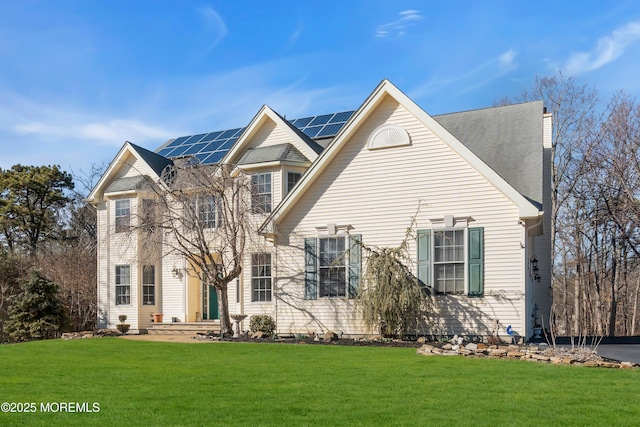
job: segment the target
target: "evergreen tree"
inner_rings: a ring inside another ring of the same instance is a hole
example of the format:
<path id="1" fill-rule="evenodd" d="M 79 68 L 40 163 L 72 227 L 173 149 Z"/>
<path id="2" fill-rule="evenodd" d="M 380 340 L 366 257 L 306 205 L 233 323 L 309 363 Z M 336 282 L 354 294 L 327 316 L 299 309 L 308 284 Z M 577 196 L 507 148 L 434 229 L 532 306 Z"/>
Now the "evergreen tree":
<path id="1" fill-rule="evenodd" d="M 4 332 L 12 341 L 21 341 L 50 338 L 54 338 L 66 319 L 64 307 L 58 296 L 58 286 L 37 270 L 32 270 L 29 279 L 23 282 L 21 292 L 12 298 L 8 319 L 4 326 Z"/>

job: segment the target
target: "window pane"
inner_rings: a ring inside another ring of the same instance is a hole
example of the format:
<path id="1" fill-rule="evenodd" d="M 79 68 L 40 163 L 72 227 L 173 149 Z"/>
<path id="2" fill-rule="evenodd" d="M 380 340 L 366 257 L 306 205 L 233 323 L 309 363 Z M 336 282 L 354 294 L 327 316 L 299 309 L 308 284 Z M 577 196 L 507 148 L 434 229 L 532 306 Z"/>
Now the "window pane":
<path id="1" fill-rule="evenodd" d="M 271 173 L 264 173 L 260 174 L 256 174 L 252 175 L 252 213 L 270 213 L 272 208 L 271 203 L 272 196 L 271 187 Z"/>
<path id="2" fill-rule="evenodd" d="M 124 199 L 122 200 L 116 200 L 115 205 L 115 231 L 116 233 L 129 231 L 130 225 L 130 199 Z"/>
<path id="3" fill-rule="evenodd" d="M 259 253 L 261 254 L 252 254 L 252 301 L 271 301 L 271 254 Z"/>
<path id="4" fill-rule="evenodd" d="M 300 179 L 302 174 L 300 173 L 288 172 L 287 175 L 287 193 L 289 193 L 295 186 Z"/>
<path id="5" fill-rule="evenodd" d="M 319 297 L 333 297 L 346 296 L 346 291 L 345 238 L 340 237 L 338 238 L 323 238 L 319 239 L 319 246 L 320 250 L 319 259 Z"/>

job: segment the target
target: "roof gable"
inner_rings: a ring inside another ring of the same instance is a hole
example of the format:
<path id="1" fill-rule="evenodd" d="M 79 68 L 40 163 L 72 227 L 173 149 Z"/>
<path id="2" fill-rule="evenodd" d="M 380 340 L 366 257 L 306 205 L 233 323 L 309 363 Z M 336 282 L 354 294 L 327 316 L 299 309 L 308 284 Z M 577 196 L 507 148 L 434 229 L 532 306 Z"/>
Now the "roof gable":
<path id="1" fill-rule="evenodd" d="M 154 180 L 158 180 L 166 166 L 173 164 L 172 160 L 166 158 L 127 141 L 121 148 L 89 195 L 85 200 L 90 203 L 95 203 L 101 194 L 105 192 L 109 189 L 134 186 L 126 190 L 137 188 L 138 183 L 132 183 L 136 180 L 123 180 L 120 178 L 117 183 L 114 180 L 119 170 L 125 166 L 126 160 L 130 155 L 147 165 Z M 141 171 L 140 178 L 144 175 Z"/>
<path id="2" fill-rule="evenodd" d="M 265 104 L 252 120 L 238 140 L 230 149 L 224 157 L 221 162 L 232 164 L 239 163 L 245 154 L 250 145 L 252 140 L 263 127 L 270 121 L 274 123 L 276 127 L 282 130 L 287 136 L 291 145 L 309 161 L 313 162 L 317 159 L 318 153 L 322 150 L 321 146 L 298 130 L 286 120 Z"/>
<path id="3" fill-rule="evenodd" d="M 418 120 L 480 173 L 495 187 L 504 194 L 519 207 L 520 216 L 524 218 L 533 217 L 538 217 L 540 213 L 539 207 L 533 204 L 483 161 L 436 120 L 430 116 L 390 82 L 385 79 L 372 93 L 346 124 L 335 138 L 312 165 L 293 191 L 287 195 L 267 219 L 261 228 L 261 232 L 268 232 L 271 223 L 279 220 L 286 215 L 296 202 L 304 193 L 338 154 L 341 149 L 350 139 L 386 96 L 390 96 L 412 114 Z M 542 134 L 538 142 L 542 145 Z M 540 113 L 540 123 L 542 123 L 542 118 Z"/>
<path id="4" fill-rule="evenodd" d="M 520 193 L 537 204 L 542 205 L 543 187 L 542 173 L 543 169 L 542 123 L 543 105 L 542 100 L 526 103 L 434 116 L 432 117 Z"/>

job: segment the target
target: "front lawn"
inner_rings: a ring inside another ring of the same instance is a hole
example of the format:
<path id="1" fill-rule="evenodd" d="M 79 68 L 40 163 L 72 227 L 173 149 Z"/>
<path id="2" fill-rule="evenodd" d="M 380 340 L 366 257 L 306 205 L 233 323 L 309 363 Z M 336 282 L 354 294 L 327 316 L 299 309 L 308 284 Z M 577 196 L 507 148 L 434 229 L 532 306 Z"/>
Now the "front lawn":
<path id="1" fill-rule="evenodd" d="M 244 343 L 212 343 L 190 344 L 132 341 L 113 338 L 65 341 L 59 340 L 0 346 L 0 401 L 26 404 L 35 403 L 36 413 L 0 413 L 0 425 L 275 425 L 475 425 L 635 425 L 640 418 L 640 370 L 629 371 L 541 364 L 534 362 L 418 356 L 413 348 L 386 348 Z M 42 405 L 56 411 L 65 402 L 78 403 L 80 409 L 99 407 L 99 412 L 42 412 Z"/>

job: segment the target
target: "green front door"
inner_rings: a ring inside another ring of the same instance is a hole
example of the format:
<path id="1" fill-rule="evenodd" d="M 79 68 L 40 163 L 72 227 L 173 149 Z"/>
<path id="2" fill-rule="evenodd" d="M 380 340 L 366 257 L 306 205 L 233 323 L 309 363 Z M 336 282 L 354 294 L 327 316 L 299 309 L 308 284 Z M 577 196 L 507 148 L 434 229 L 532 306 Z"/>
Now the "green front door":
<path id="1" fill-rule="evenodd" d="M 203 320 L 211 320 L 219 318 L 218 305 L 217 295 L 216 290 L 214 286 L 208 286 L 203 283 L 203 307 L 202 311 L 203 315 Z"/>

